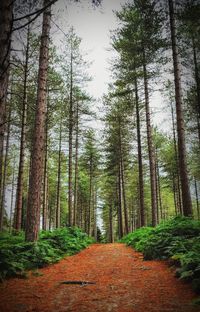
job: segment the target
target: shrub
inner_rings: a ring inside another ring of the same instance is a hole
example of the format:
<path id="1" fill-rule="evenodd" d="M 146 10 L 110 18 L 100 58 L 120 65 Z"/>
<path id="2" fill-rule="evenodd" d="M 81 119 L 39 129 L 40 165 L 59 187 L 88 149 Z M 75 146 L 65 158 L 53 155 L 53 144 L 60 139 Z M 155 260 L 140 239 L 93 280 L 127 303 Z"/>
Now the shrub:
<path id="1" fill-rule="evenodd" d="M 186 217 L 176 217 L 168 221 L 163 222 L 154 228 L 148 227 L 144 227 L 139 229 L 134 232 L 129 234 L 122 239 L 123 242 L 133 247 L 138 251 L 143 252 L 145 260 L 158 259 L 170 259 L 172 263 L 179 267 L 176 271 L 176 276 L 186 281 L 192 281 L 193 288 L 196 292 L 200 292 L 200 222 Z"/>
<path id="2" fill-rule="evenodd" d="M 94 241 L 84 233 L 78 228 L 61 228 L 51 231 L 41 231 L 40 236 L 38 242 L 34 243 L 28 243 L 24 241 L 24 233 L 16 233 L 12 235 L 8 233 L 2 233 L 0 236 L 0 279 L 2 280 L 6 277 L 16 276 L 23 275 L 26 270 L 36 268 L 40 268 L 46 265 L 54 263 L 58 261 L 66 255 L 70 255 L 74 254 L 87 247 L 87 246 Z"/>

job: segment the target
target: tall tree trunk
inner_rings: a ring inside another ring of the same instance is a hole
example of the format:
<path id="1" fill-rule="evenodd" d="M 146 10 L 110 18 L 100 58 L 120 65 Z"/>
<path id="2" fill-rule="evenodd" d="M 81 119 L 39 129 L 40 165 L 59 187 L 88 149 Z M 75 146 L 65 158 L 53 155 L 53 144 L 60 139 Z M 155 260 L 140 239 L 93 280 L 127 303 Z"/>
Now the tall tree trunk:
<path id="1" fill-rule="evenodd" d="M 9 151 L 10 135 L 10 130 L 11 122 L 10 124 L 11 117 L 11 113 L 12 109 L 10 104 L 8 116 L 7 131 L 6 146 L 5 150 L 4 167 L 2 183 L 2 187 L 1 202 L 1 214 L 0 227 L 2 230 L 3 226 L 3 221 L 5 209 L 5 204 L 6 186 L 7 171 L 8 167 L 8 155 Z"/>
<path id="2" fill-rule="evenodd" d="M 155 156 L 154 150 L 153 146 L 152 131 L 150 116 L 149 98 L 148 81 L 146 66 L 146 60 L 145 49 L 143 49 L 143 66 L 144 84 L 145 98 L 146 118 L 147 134 L 148 150 L 149 156 L 150 174 L 151 194 L 152 217 L 152 225 L 156 227 L 157 221 L 157 208 L 156 189 L 156 185 Z"/>
<path id="3" fill-rule="evenodd" d="M 39 65 L 38 82 L 38 86 L 36 108 L 36 113 L 33 142 L 32 157 L 30 172 L 30 177 L 27 210 L 26 235 L 26 241 L 35 241 L 38 239 L 40 220 L 41 194 L 43 170 L 44 158 L 45 136 L 45 132 L 44 130 L 45 126 L 46 106 L 47 90 L 46 92 L 47 84 L 48 56 L 49 52 L 49 37 L 50 29 L 51 11 L 51 7 L 48 7 L 43 14 L 43 24 L 41 40 L 40 54 Z M 44 0 L 44 7 L 48 4 L 49 0 Z"/>
<path id="4" fill-rule="evenodd" d="M 124 166 L 122 156 L 121 154 L 121 174 L 122 190 L 123 204 L 124 212 L 124 216 L 125 230 L 125 234 L 128 234 L 129 230 L 128 219 L 128 215 L 126 199 L 125 181 L 124 176 Z"/>
<path id="5" fill-rule="evenodd" d="M 174 112 L 172 103 L 170 104 L 171 108 L 172 123 L 173 137 L 174 148 L 175 156 L 176 170 L 177 182 L 177 193 L 178 199 L 177 203 L 178 205 L 177 210 L 179 210 L 179 213 L 182 214 L 183 214 L 182 207 L 181 193 L 180 184 L 180 177 L 178 161 L 178 154 L 177 149 L 176 134 L 175 125 L 174 116 Z"/>
<path id="6" fill-rule="evenodd" d="M 73 223 L 74 227 L 77 223 L 77 215 L 78 191 L 78 166 L 79 148 L 79 104 L 77 100 L 76 113 L 76 132 L 75 149 L 75 173 L 74 190 L 74 210 L 73 214 L 74 218 Z"/>
<path id="7" fill-rule="evenodd" d="M 200 214 L 199 201 L 198 190 L 196 178 L 195 179 L 194 183 L 195 181 L 195 192 L 196 200 L 197 214 L 198 220 L 200 220 Z"/>
<path id="8" fill-rule="evenodd" d="M 196 84 L 197 100 L 197 106 L 196 104 L 197 110 L 197 121 L 198 131 L 199 147 L 200 145 L 200 83 L 199 70 L 198 66 L 197 57 L 196 47 L 195 40 L 194 36 L 192 36 L 192 40 L 193 56 L 194 62 L 195 80 Z"/>
<path id="9" fill-rule="evenodd" d="M 68 218 L 68 222 L 69 226 L 72 226 L 73 221 L 72 210 L 72 173 L 73 175 L 72 168 L 73 164 L 72 162 L 73 152 L 72 147 L 73 149 L 73 141 L 72 143 L 73 137 L 73 62 L 72 47 L 72 43 L 71 45 L 71 49 L 70 74 L 70 98 L 69 117 L 69 144 L 68 163 L 68 214 L 69 214 Z"/>
<path id="10" fill-rule="evenodd" d="M 62 144 L 62 118 L 61 116 L 60 125 L 59 143 L 58 166 L 57 181 L 57 186 L 56 203 L 56 228 L 59 228 L 60 226 L 60 218 L 61 214 L 60 209 L 60 194 L 61 176 L 61 162 Z"/>
<path id="11" fill-rule="evenodd" d="M 18 232 L 21 228 L 22 216 L 22 209 L 23 193 L 24 171 L 25 154 L 26 134 L 27 109 L 27 88 L 28 68 L 29 58 L 30 36 L 30 25 L 28 25 L 27 36 L 26 51 L 25 55 L 24 74 L 23 96 L 22 111 L 21 130 L 20 151 L 19 161 L 18 178 L 17 185 L 16 198 L 15 219 L 15 228 Z"/>
<path id="12" fill-rule="evenodd" d="M 181 87 L 181 81 L 180 68 L 178 52 L 177 44 L 176 31 L 175 19 L 174 10 L 174 5 L 173 0 L 168 0 L 169 5 L 170 27 L 171 31 L 172 53 L 173 57 L 174 75 L 175 88 L 176 110 L 177 124 L 178 144 L 179 164 L 179 168 L 181 184 L 182 196 L 183 209 L 183 213 L 186 217 L 192 215 L 192 205 L 190 191 L 188 175 L 187 168 L 186 151 L 185 136 L 185 130 L 183 114 L 182 92 Z"/>
<path id="13" fill-rule="evenodd" d="M 175 179 L 175 175 L 173 172 L 172 178 L 173 188 L 173 192 L 174 202 L 175 214 L 178 215 L 178 211 L 179 212 L 177 208 L 177 204 L 176 193 L 176 184 Z"/>
<path id="14" fill-rule="evenodd" d="M 90 173 L 89 177 L 90 181 L 89 192 L 89 198 L 88 213 L 88 235 L 91 235 L 91 210 L 92 204 L 91 206 L 92 200 L 93 184 L 93 160 L 91 157 L 90 162 Z"/>
<path id="15" fill-rule="evenodd" d="M 45 120 L 46 120 L 45 125 L 45 143 L 44 158 L 44 162 L 43 181 L 43 192 L 42 208 L 42 228 L 43 230 L 47 230 L 47 224 L 48 208 L 47 210 L 48 202 L 48 100 L 47 103 L 47 110 Z"/>
<path id="16" fill-rule="evenodd" d="M 123 227 L 122 210 L 122 202 L 121 185 L 121 165 L 119 160 L 118 178 L 118 230 L 119 238 L 122 238 L 123 236 Z"/>
<path id="17" fill-rule="evenodd" d="M 156 159 L 156 177 L 157 193 L 157 207 L 158 223 L 159 221 L 159 216 L 162 220 L 163 213 L 162 202 L 161 190 L 160 179 L 160 172 L 159 168 L 158 155 L 157 148 L 155 149 Z"/>
<path id="18" fill-rule="evenodd" d="M 138 156 L 138 160 L 139 178 L 139 192 L 140 210 L 140 223 L 141 227 L 146 225 L 145 216 L 144 194 L 144 190 L 143 173 L 142 153 L 141 139 L 140 126 L 140 120 L 139 103 L 138 90 L 137 77 L 135 77 L 135 95 L 136 113 L 137 132 Z"/>
<path id="19" fill-rule="evenodd" d="M 0 194 L 2 186 L 3 162 L 3 157 L 4 137 L 6 117 L 5 105 L 7 96 L 8 83 L 9 77 L 9 63 L 10 55 L 11 37 L 13 22 L 13 17 L 12 13 L 13 7 L 13 1 L 1 0 L 0 3 Z M 2 226 L 3 214 L 4 213 L 2 209 L 0 209 L 0 231 L 2 230 Z"/>
<path id="20" fill-rule="evenodd" d="M 112 243 L 114 242 L 113 233 L 113 205 L 112 207 L 113 203 L 111 202 L 110 201 L 109 210 L 109 242 Z"/>
<path id="21" fill-rule="evenodd" d="M 9 230 L 11 233 L 13 222 L 13 211 L 14 197 L 15 181 L 15 173 L 16 159 L 15 155 L 14 155 L 12 167 L 12 179 L 11 192 L 11 196 L 10 211 L 10 221 Z"/>

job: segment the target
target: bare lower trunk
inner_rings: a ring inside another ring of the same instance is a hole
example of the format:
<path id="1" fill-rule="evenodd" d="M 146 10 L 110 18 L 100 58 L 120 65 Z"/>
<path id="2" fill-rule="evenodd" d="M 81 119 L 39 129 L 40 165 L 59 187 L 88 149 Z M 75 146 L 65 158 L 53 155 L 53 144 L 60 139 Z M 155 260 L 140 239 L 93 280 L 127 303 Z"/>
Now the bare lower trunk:
<path id="1" fill-rule="evenodd" d="M 42 212 L 42 228 L 43 230 L 47 230 L 47 222 L 48 208 L 47 210 L 48 203 L 48 199 L 47 201 L 48 195 L 48 107 L 47 109 L 46 121 L 45 130 L 45 149 L 44 154 L 45 154 L 44 159 L 44 163 L 43 182 L 43 189 Z"/>
<path id="2" fill-rule="evenodd" d="M 200 83 L 199 70 L 198 66 L 197 57 L 196 46 L 194 37 L 192 37 L 193 55 L 194 62 L 195 78 L 196 85 L 197 99 L 197 103 L 196 108 L 197 106 L 197 123 L 198 131 L 199 147 L 200 145 Z"/>
<path id="3" fill-rule="evenodd" d="M 70 67 L 71 65 L 70 74 L 70 99 L 69 118 L 69 143 L 68 162 L 68 222 L 69 226 L 72 226 L 73 221 L 72 208 L 72 176 L 73 172 L 72 167 L 72 150 L 73 146 L 72 148 L 73 141 L 72 143 L 73 133 L 73 61 L 72 48 L 72 44 L 71 46 L 71 62 Z"/>
<path id="4" fill-rule="evenodd" d="M 118 177 L 118 232 L 119 238 L 122 238 L 123 236 L 123 227 L 122 210 L 122 204 L 121 183 L 121 166 L 119 162 Z"/>
<path id="5" fill-rule="evenodd" d="M 112 203 L 110 203 L 109 208 L 109 242 L 112 243 L 114 242 L 113 235 L 113 214 Z"/>
<path id="6" fill-rule="evenodd" d="M 26 241 L 35 241 L 38 239 L 40 220 L 41 195 L 43 172 L 44 157 L 45 139 L 45 130 L 44 132 L 45 124 L 46 109 L 47 93 L 46 89 L 47 87 L 47 75 L 48 63 L 49 41 L 50 24 L 51 14 L 51 8 L 49 7 L 44 11 L 43 18 L 43 26 L 41 40 L 40 55 L 39 64 L 38 83 L 38 87 L 36 109 L 36 114 L 34 131 L 33 144 L 30 174 L 29 189 L 27 207 L 26 237 Z M 48 0 L 44 0 L 44 6 L 48 5 Z"/>
<path id="7" fill-rule="evenodd" d="M 13 212 L 14 196 L 15 180 L 15 168 L 16 164 L 15 159 L 16 161 L 15 154 L 14 156 L 12 168 L 13 172 L 12 170 L 12 179 L 11 194 L 10 212 L 10 220 L 9 229 L 11 233 L 13 222 Z"/>
<path id="8" fill-rule="evenodd" d="M 77 100 L 76 115 L 76 134 L 75 151 L 75 173 L 74 190 L 74 211 L 73 215 L 74 215 L 73 221 L 73 225 L 76 225 L 77 223 L 76 218 L 77 220 L 77 208 L 78 190 L 78 166 L 79 148 L 79 104 Z"/>
<path id="9" fill-rule="evenodd" d="M 61 176 L 61 161 L 62 143 L 62 116 L 61 118 L 60 123 L 60 127 L 59 144 L 59 148 L 58 161 L 58 165 L 57 182 L 57 187 L 56 204 L 56 228 L 59 228 L 60 226 L 60 194 Z"/>
<path id="10" fill-rule="evenodd" d="M 172 52 L 173 56 L 174 76 L 175 88 L 176 110 L 177 122 L 178 146 L 179 164 L 179 168 L 181 184 L 182 196 L 183 209 L 183 213 L 186 217 L 192 215 L 192 205 L 190 191 L 188 175 L 187 168 L 186 151 L 185 138 L 185 130 L 183 114 L 182 92 L 181 87 L 181 81 L 180 68 L 178 52 L 176 37 L 176 29 L 175 22 L 174 7 L 173 0 L 169 0 L 170 27 L 171 31 Z"/>
<path id="11" fill-rule="evenodd" d="M 9 2 L 8 0 L 1 0 L 0 3 L 0 192 L 2 188 L 3 160 L 3 154 L 4 136 L 6 121 L 6 113 L 5 106 L 7 94 L 9 74 L 9 63 L 10 55 L 11 37 L 13 21 L 12 11 L 13 9 L 13 1 Z M 2 230 L 3 210 L 4 209 L 0 208 L 0 231 Z"/>
<path id="12" fill-rule="evenodd" d="M 157 221 L 157 210 L 156 189 L 156 183 L 155 156 L 152 137 L 152 131 L 150 115 L 149 98 L 148 82 L 146 66 L 146 58 L 145 51 L 143 48 L 143 68 L 144 80 L 145 98 L 146 118 L 147 134 L 148 150 L 149 156 L 150 174 L 151 194 L 152 217 L 152 225 L 156 227 Z"/>
<path id="13" fill-rule="evenodd" d="M 0 221 L 1 225 L 1 229 L 3 226 L 3 221 L 5 209 L 6 199 L 6 181 L 8 165 L 8 157 L 10 138 L 10 129 L 11 123 L 10 125 L 11 113 L 11 105 L 9 108 L 8 121 L 9 119 L 7 126 L 7 131 L 6 146 L 5 150 L 4 167 L 3 175 L 2 186 L 1 203 L 1 209 L 2 213 L 1 214 L 1 219 Z"/>
<path id="14" fill-rule="evenodd" d="M 195 178 L 195 191 L 196 201 L 197 215 L 199 221 L 200 219 L 200 215 L 199 200 L 198 191 L 197 182 Z"/>
<path id="15" fill-rule="evenodd" d="M 21 133 L 20 152 L 19 161 L 18 178 L 16 196 L 15 220 L 15 228 L 18 232 L 21 228 L 22 216 L 22 209 L 23 193 L 24 171 L 25 153 L 26 135 L 26 131 L 27 109 L 27 89 L 28 67 L 29 58 L 30 34 L 30 27 L 28 26 L 27 38 L 26 51 L 26 56 L 24 68 L 24 78 L 23 95 L 22 112 L 21 129 Z"/>
<path id="16" fill-rule="evenodd" d="M 174 147 L 175 157 L 176 167 L 177 185 L 177 193 L 178 199 L 177 204 L 177 212 L 178 210 L 181 215 L 182 213 L 182 204 L 181 197 L 180 182 L 180 178 L 178 162 L 178 154 L 177 149 L 176 134 L 174 118 L 174 111 L 172 103 L 171 104 L 171 112 L 172 120 L 173 138 Z"/>
<path id="17" fill-rule="evenodd" d="M 140 223 L 141 227 L 146 225 L 145 216 L 144 196 L 144 192 L 143 173 L 142 152 L 141 140 L 140 125 L 140 118 L 139 105 L 138 88 L 137 81 L 137 77 L 135 77 L 135 95 L 136 109 L 136 113 L 137 131 L 137 135 L 138 153 L 138 160 L 139 178 L 139 192 L 140 210 Z"/>

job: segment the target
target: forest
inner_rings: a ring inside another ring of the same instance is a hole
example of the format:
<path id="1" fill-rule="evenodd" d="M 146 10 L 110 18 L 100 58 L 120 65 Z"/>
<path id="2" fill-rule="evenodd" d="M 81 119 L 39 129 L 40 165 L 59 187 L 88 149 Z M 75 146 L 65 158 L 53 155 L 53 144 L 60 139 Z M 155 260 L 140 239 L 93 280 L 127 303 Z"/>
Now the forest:
<path id="1" fill-rule="evenodd" d="M 190 285 L 186 292 L 200 292 L 200 94 L 200 0 L 140 0 L 118 1 L 121 9 L 111 0 L 112 14 L 116 20 L 114 29 L 109 30 L 109 81 L 100 98 L 92 93 L 88 87 L 95 78 L 91 74 L 92 60 L 88 51 L 83 51 L 84 41 L 76 31 L 75 26 L 63 23 L 62 8 L 72 5 L 74 9 L 82 5 L 93 14 L 104 9 L 104 0 L 73 1 L 51 0 L 1 0 L 0 6 L 0 278 L 3 283 L 13 277 L 27 277 L 29 271 L 61 263 L 63 258 L 84 252 L 96 245 L 111 258 L 111 248 L 124 248 L 122 244 L 131 246 L 138 257 L 138 252 L 143 254 L 144 260 L 167 260 L 174 269 L 176 277 Z M 100 307 L 81 309 L 73 307 L 69 311 L 104 311 Z M 164 310 L 160 307 L 157 311 L 197 311 L 195 306 L 185 306 L 185 310 Z M 146 311 L 138 309 L 107 308 L 105 311 Z M 52 307 L 46 310 L 40 307 L 37 311 L 53 311 Z M 15 311 L 12 306 L 1 311 Z M 146 306 L 149 312 L 154 310 Z M 16 311 L 34 311 L 20 309 Z"/>

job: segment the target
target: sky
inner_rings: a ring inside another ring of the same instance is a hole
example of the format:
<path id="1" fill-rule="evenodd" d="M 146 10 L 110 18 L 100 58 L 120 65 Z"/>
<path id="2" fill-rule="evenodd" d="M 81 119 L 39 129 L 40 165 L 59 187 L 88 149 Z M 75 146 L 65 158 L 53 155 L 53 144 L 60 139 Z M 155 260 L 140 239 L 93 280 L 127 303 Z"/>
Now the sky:
<path id="1" fill-rule="evenodd" d="M 114 13 L 114 11 L 120 10 L 122 5 L 125 4 L 126 0 L 102 0 L 102 4 L 98 7 L 92 6 L 89 0 L 83 0 L 79 3 L 67 0 L 59 0 L 53 8 L 52 25 L 52 29 L 53 37 L 59 47 L 61 43 L 60 38 L 63 38 L 63 32 L 67 33 L 70 26 L 73 26 L 76 34 L 82 39 L 81 47 L 83 52 L 87 52 L 86 60 L 93 62 L 88 69 L 88 73 L 92 76 L 93 80 L 88 85 L 87 92 L 95 98 L 100 99 L 106 92 L 108 88 L 108 83 L 111 82 L 111 72 L 109 68 L 114 56 L 114 53 L 111 48 L 110 32 L 118 27 L 118 21 Z M 154 111 L 152 118 L 155 125 L 159 126 L 159 128 L 165 131 L 170 126 L 168 113 L 163 107 L 163 100 L 159 92 L 155 92 L 150 99 L 150 105 Z M 101 129 L 101 123 L 97 122 L 96 127 Z M 102 105 L 100 100 L 100 104 L 96 103 L 98 107 Z"/>

